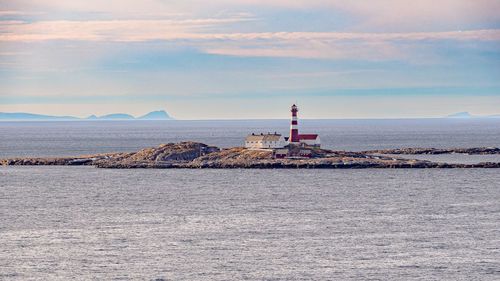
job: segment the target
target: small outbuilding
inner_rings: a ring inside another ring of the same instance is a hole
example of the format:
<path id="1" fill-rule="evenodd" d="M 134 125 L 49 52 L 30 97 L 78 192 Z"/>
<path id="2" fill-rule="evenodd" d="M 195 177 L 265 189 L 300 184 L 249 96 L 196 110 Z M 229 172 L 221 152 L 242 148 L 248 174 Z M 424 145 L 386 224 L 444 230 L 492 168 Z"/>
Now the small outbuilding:
<path id="1" fill-rule="evenodd" d="M 320 147 L 321 143 L 320 138 L 318 134 L 299 134 L 299 142 L 308 146 L 319 147 Z"/>
<path id="2" fill-rule="evenodd" d="M 274 149 L 273 152 L 273 157 L 278 159 L 282 159 L 287 157 L 289 153 L 289 150 L 287 148 L 284 148 L 280 149 Z"/>

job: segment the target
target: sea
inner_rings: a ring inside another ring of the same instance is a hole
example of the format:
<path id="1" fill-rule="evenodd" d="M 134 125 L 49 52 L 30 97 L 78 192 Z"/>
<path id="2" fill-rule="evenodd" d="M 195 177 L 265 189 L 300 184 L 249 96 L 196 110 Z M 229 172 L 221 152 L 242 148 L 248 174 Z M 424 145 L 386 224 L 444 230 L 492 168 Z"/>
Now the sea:
<path id="1" fill-rule="evenodd" d="M 0 280 L 483 280 L 500 280 L 500 171 L 496 169 L 375 169 L 353 170 L 253 170 L 249 169 L 219 170 L 163 170 L 157 169 L 119 170 L 88 167 L 27 166 L 23 167 L 0 167 Z M 132 151 L 165 143 L 191 140 L 221 147 L 241 146 L 247 133 L 287 132 L 289 120 L 213 120 L 209 121 L 146 121 L 0 122 L 0 158 L 66 156 L 119 151 Z M 323 147 L 338 150 L 359 151 L 377 149 L 412 147 L 500 147 L 500 119 L 406 119 L 402 120 L 300 120 L 300 132 L 320 134 Z M 500 157 L 494 155 L 474 156 L 453 154 L 421 157 L 444 162 L 500 162 Z"/>

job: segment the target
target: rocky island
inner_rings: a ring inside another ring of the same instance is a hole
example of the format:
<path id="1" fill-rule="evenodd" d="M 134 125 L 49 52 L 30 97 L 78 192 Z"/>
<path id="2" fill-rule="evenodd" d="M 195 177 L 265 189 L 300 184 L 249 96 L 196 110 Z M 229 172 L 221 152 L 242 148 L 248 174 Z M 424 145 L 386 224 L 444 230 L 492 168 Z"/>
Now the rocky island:
<path id="1" fill-rule="evenodd" d="M 374 168 L 500 168 L 500 163 L 489 162 L 473 164 L 456 164 L 440 163 L 423 160 L 409 159 L 404 159 L 385 154 L 465 153 L 478 154 L 500 154 L 500 149 L 494 148 L 450 149 L 445 150 L 414 148 L 391 150 L 381 150 L 358 152 L 337 151 L 312 147 L 310 157 L 277 158 L 273 150 L 259 149 L 250 149 L 239 147 L 221 149 L 217 147 L 197 142 L 182 142 L 176 143 L 163 144 L 157 147 L 143 149 L 136 152 L 124 152 L 87 155 L 72 157 L 38 158 L 17 158 L 0 160 L 0 164 L 5 166 L 20 165 L 57 165 L 70 166 L 81 165 L 94 166 L 98 168 L 119 168 L 123 169 L 140 168 L 203 168 L 226 169 L 244 168 L 261 169 L 288 169 L 292 168 L 313 169 L 351 169 Z"/>

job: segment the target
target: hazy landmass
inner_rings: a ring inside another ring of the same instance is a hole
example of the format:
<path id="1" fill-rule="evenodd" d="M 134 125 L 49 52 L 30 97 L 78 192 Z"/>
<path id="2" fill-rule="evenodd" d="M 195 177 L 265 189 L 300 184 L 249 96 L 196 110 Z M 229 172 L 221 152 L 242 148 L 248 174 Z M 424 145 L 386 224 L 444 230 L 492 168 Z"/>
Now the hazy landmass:
<path id="1" fill-rule="evenodd" d="M 458 112 L 460 113 L 455 113 L 447 116 L 447 118 L 500 118 L 500 113 L 499 115 L 481 116 L 477 116 L 473 115 L 468 112 Z"/>
<path id="2" fill-rule="evenodd" d="M 55 116 L 45 115 L 26 113 L 4 113 L 0 112 L 0 120 L 77 120 L 80 118 L 69 116 Z"/>
<path id="3" fill-rule="evenodd" d="M 174 120 L 167 112 L 163 110 L 149 112 L 142 116 L 137 117 L 127 114 L 123 113 L 119 113 L 109 114 L 101 116 L 92 115 L 86 118 L 82 118 L 71 116 L 57 116 L 26 113 L 18 112 L 20 113 L 6 113 L 0 112 L 0 120 L 25 121 L 45 121 L 68 120 L 70 121 L 75 120 L 93 120 L 97 121 L 102 120 Z"/>
<path id="4" fill-rule="evenodd" d="M 83 118 L 72 116 L 60 116 L 37 114 L 20 112 L 10 113 L 0 112 L 0 121 L 74 121 L 93 120 L 97 121 L 102 120 L 174 120 L 175 118 L 171 117 L 166 111 L 162 110 L 153 111 L 141 116 L 136 117 L 132 115 L 124 113 L 115 113 L 99 116 L 93 115 Z M 500 114 L 495 115 L 483 116 L 474 115 L 468 112 L 459 112 L 446 116 L 445 118 L 467 119 L 472 118 L 500 118 Z"/>

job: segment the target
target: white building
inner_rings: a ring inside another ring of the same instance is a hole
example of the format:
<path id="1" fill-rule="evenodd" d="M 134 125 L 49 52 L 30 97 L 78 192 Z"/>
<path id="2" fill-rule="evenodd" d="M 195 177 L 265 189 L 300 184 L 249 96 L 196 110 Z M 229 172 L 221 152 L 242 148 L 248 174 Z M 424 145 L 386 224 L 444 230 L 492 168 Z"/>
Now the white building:
<path id="1" fill-rule="evenodd" d="M 259 135 L 255 134 L 248 135 L 245 140 L 245 147 L 251 149 L 271 149 L 284 148 L 288 144 L 285 139 L 282 135 L 277 133 L 271 134 L 260 134 Z"/>

